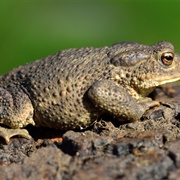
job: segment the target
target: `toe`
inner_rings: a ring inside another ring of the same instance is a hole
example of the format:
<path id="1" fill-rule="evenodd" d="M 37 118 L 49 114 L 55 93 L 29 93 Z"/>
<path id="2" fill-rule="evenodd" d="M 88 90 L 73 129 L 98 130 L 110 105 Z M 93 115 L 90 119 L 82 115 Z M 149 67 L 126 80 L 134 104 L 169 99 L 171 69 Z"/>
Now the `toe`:
<path id="1" fill-rule="evenodd" d="M 0 127 L 0 137 L 4 138 L 7 144 L 9 143 L 11 137 L 15 136 L 19 136 L 23 137 L 27 139 L 32 139 L 32 137 L 31 137 L 26 129 L 9 129 L 4 127 Z"/>

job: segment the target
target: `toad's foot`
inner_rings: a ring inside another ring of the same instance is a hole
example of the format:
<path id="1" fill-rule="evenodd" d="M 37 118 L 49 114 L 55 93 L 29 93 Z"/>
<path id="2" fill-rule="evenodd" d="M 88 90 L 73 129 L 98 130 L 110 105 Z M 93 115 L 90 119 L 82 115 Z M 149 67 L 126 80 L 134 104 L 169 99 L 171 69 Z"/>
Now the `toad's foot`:
<path id="1" fill-rule="evenodd" d="M 0 137 L 3 137 L 8 145 L 9 142 L 11 137 L 15 136 L 19 136 L 23 137 L 27 139 L 32 139 L 32 137 L 31 137 L 26 129 L 9 129 L 4 127 L 0 127 Z"/>
<path id="2" fill-rule="evenodd" d="M 140 99 L 138 103 L 140 104 L 138 105 L 142 105 L 141 106 L 145 111 L 156 106 L 160 106 L 160 103 L 157 101 L 155 101 L 150 98 L 146 97 L 147 98 Z"/>

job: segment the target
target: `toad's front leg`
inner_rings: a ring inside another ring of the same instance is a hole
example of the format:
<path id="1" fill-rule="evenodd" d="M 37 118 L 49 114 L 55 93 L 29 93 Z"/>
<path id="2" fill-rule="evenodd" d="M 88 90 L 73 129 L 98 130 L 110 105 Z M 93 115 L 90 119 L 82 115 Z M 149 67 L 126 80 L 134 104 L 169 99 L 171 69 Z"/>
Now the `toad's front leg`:
<path id="1" fill-rule="evenodd" d="M 114 81 L 108 80 L 102 80 L 94 83 L 88 92 L 88 96 L 89 98 L 96 107 L 111 115 L 120 121 L 131 122 L 135 121 L 141 118 L 145 111 L 152 107 L 160 105 L 159 104 L 159 102 L 151 100 L 150 98 L 146 101 L 139 102 L 130 95 L 124 87 L 117 85 Z"/>

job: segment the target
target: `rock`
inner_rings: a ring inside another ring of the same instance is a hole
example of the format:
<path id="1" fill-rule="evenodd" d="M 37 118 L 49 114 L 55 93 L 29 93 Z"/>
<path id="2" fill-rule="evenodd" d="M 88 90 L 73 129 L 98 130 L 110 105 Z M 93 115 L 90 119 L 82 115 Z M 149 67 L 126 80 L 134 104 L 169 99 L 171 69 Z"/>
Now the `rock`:
<path id="1" fill-rule="evenodd" d="M 10 143 L 6 146 L 3 141 L 0 146 L 0 179 L 56 179 L 88 180 L 101 179 L 135 179 L 142 180 L 153 179 L 157 180 L 161 179 L 178 180 L 180 176 L 180 121 L 179 98 L 180 86 L 176 86 L 175 91 L 171 91 L 170 96 L 162 90 L 157 90 L 157 99 L 163 102 L 161 106 L 149 110 L 140 121 L 130 124 L 120 124 L 107 116 L 98 121 L 90 129 L 77 132 L 75 131 L 61 131 L 45 128 L 30 127 L 30 133 L 35 140 L 28 140 L 17 137 L 12 138 Z"/>
<path id="2" fill-rule="evenodd" d="M 60 150 L 54 147 L 48 147 L 44 148 L 40 148 L 29 157 L 26 157 L 21 165 L 13 164 L 7 167 L 0 167 L 0 179 L 63 179 L 68 177 L 67 173 L 70 172 L 68 168 L 70 164 L 71 158 L 70 156 L 65 154 Z"/>

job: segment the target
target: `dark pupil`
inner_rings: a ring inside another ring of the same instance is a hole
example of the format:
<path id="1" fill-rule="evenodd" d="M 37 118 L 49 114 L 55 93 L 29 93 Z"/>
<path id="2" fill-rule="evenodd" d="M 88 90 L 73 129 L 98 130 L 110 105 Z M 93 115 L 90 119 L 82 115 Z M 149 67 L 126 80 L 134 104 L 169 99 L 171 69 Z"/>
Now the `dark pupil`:
<path id="1" fill-rule="evenodd" d="M 168 55 L 165 56 L 166 60 L 172 60 L 174 58 L 172 56 Z"/>

